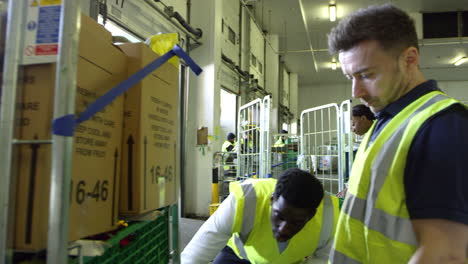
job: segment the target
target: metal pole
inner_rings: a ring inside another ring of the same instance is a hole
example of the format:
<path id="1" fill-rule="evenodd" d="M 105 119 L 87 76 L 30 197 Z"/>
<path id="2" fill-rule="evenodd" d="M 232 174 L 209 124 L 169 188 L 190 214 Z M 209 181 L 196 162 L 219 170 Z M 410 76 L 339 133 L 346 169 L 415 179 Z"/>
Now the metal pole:
<path id="1" fill-rule="evenodd" d="M 68 223 L 69 225 L 69 202 L 70 184 L 71 178 L 73 138 L 54 135 L 52 137 L 52 167 L 49 208 L 47 264 L 67 263 Z M 80 1 L 72 0 L 63 0 L 60 21 L 60 32 L 59 37 L 60 41 L 58 63 L 56 69 L 55 96 L 54 105 L 54 119 L 65 115 L 74 114 L 75 110 L 76 76 L 77 59 L 80 21 L 79 15 L 80 11 Z"/>
<path id="2" fill-rule="evenodd" d="M 24 1 L 10 0 L 8 4 L 8 15 L 6 36 L 4 66 L 1 101 L 0 118 L 0 197 L 0 263 L 12 263 L 12 248 L 14 224 L 15 206 L 15 201 L 14 197 L 16 188 L 15 179 L 12 175 L 12 161 L 13 147 L 12 142 L 14 134 L 15 105 L 16 99 L 16 92 L 18 72 L 18 66 L 20 63 L 22 50 L 21 31 L 23 24 Z"/>

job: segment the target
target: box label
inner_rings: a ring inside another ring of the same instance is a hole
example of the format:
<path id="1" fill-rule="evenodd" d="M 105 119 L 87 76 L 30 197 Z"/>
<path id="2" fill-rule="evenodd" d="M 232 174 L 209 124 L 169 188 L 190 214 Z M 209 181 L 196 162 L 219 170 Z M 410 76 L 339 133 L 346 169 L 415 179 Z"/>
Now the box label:
<path id="1" fill-rule="evenodd" d="M 23 54 L 23 65 L 55 62 L 59 47 L 60 13 L 61 15 L 61 0 L 43 0 L 39 1 L 35 0 L 29 0 L 27 20 L 25 24 L 25 42 Z"/>

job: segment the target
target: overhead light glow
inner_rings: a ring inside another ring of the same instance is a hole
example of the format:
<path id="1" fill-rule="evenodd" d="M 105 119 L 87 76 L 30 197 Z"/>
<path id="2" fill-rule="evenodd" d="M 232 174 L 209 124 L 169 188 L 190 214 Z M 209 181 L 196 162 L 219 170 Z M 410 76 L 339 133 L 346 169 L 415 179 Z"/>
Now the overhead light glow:
<path id="1" fill-rule="evenodd" d="M 460 58 L 453 63 L 455 64 L 453 65 L 458 66 L 468 61 L 468 57 L 462 57 Z"/>
<path id="2" fill-rule="evenodd" d="M 337 68 L 337 62 L 336 61 L 332 61 L 331 66 L 332 70 L 336 70 Z"/>
<path id="3" fill-rule="evenodd" d="M 329 7 L 329 18 L 331 22 L 336 21 L 337 12 L 336 7 L 336 5 L 334 4 L 330 4 Z"/>

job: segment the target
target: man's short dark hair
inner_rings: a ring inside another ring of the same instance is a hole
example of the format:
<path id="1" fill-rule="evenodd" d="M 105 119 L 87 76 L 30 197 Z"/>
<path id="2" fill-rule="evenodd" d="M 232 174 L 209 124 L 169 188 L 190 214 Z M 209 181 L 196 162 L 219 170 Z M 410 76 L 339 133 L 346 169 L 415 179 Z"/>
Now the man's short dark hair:
<path id="1" fill-rule="evenodd" d="M 358 105 L 353 106 L 352 111 L 352 116 L 360 117 L 363 116 L 367 116 L 365 117 L 369 120 L 374 120 L 375 118 L 375 116 L 370 109 L 370 108 L 362 104 L 358 104 Z"/>
<path id="2" fill-rule="evenodd" d="M 417 35 L 413 19 L 409 15 L 403 11 L 390 4 L 376 5 L 361 9 L 353 13 L 341 20 L 337 26 L 333 28 L 328 37 L 328 44 L 330 53 L 335 54 L 351 49 L 363 41 L 372 40 L 376 40 L 384 50 L 394 52 L 399 55 L 404 50 L 409 47 L 414 47 L 419 49 Z"/>
<path id="3" fill-rule="evenodd" d="M 232 139 L 235 139 L 236 137 L 237 136 L 233 133 L 228 133 L 227 138 L 228 141 Z"/>
<path id="4" fill-rule="evenodd" d="M 281 174 L 277 182 L 273 196 L 275 200 L 282 196 L 292 207 L 299 208 L 316 210 L 323 198 L 324 192 L 321 182 L 310 173 L 296 168 L 290 168 Z"/>
<path id="5" fill-rule="evenodd" d="M 285 134 L 289 133 L 288 132 L 288 131 L 283 129 L 283 131 L 282 129 L 280 133 Z"/>

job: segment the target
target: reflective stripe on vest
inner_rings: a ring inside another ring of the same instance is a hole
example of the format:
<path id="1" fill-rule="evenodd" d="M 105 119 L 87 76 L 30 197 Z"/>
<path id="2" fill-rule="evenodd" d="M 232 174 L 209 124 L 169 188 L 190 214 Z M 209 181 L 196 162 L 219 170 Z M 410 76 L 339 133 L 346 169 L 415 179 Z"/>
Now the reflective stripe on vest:
<path id="1" fill-rule="evenodd" d="M 235 245 L 237 248 L 239 252 L 239 255 L 244 259 L 248 259 L 244 246 L 244 243 L 237 234 L 234 234 L 233 237 Z"/>
<path id="2" fill-rule="evenodd" d="M 240 233 L 239 233 L 241 241 L 244 243 L 246 242 L 251 231 L 255 221 L 256 211 L 256 206 L 244 206 L 243 211 L 242 225 L 241 228 Z M 247 183 L 245 184 L 241 184 L 241 187 L 243 191 L 244 195 L 244 199 L 249 201 L 249 203 L 256 204 L 257 200 L 257 197 L 255 189 L 252 183 Z"/>
<path id="3" fill-rule="evenodd" d="M 392 257 L 381 255 L 377 256 L 384 246 L 393 244 L 394 248 L 388 248 L 388 253 L 392 250 L 400 250 L 402 255 L 395 258 L 408 260 L 410 256 L 405 256 L 410 252 L 414 252 L 411 248 L 416 248 L 417 242 L 411 221 L 404 202 L 404 192 L 402 184 L 398 184 L 398 180 L 402 181 L 407 153 L 415 133 L 424 122 L 436 113 L 456 102 L 440 92 L 432 92 L 417 100 L 408 107 L 417 108 L 412 112 L 406 113 L 407 117 L 403 115 L 394 118 L 397 125 L 396 129 L 391 133 L 390 122 L 372 144 L 381 144 L 373 158 L 367 149 L 375 146 L 367 146 L 371 133 L 366 136 L 357 157 L 355 162 L 364 162 L 356 165 L 357 169 L 363 175 L 354 175 L 361 179 L 353 182 L 353 187 L 348 192 L 343 209 L 343 213 L 340 217 L 338 230 L 334 247 L 329 260 L 333 263 L 361 263 L 350 257 L 351 256 L 358 258 L 364 263 L 381 258 L 381 263 L 395 263 Z M 391 197 L 380 196 L 385 185 L 391 187 L 394 193 Z M 399 208 L 399 213 L 390 213 L 384 209 L 389 205 Z M 415 120 L 411 120 L 416 116 L 426 110 L 423 115 Z M 391 135 L 387 139 L 383 134 L 390 131 Z M 357 193 L 364 195 L 366 199 L 358 197 Z M 364 161 L 358 158 L 367 156 Z M 380 205 L 376 204 L 381 197 Z M 389 184 L 385 184 L 388 177 Z M 401 188 L 399 192 L 396 188 Z M 350 252 L 350 256 L 345 255 Z"/>
<path id="4" fill-rule="evenodd" d="M 323 199 L 323 206 L 324 206 L 322 218 L 322 226 L 320 234 L 319 242 L 317 247 L 317 251 L 318 250 L 325 247 L 332 238 L 334 223 L 335 216 L 334 215 L 334 207 L 332 199 L 330 195 L 326 193 L 325 192 Z"/>

